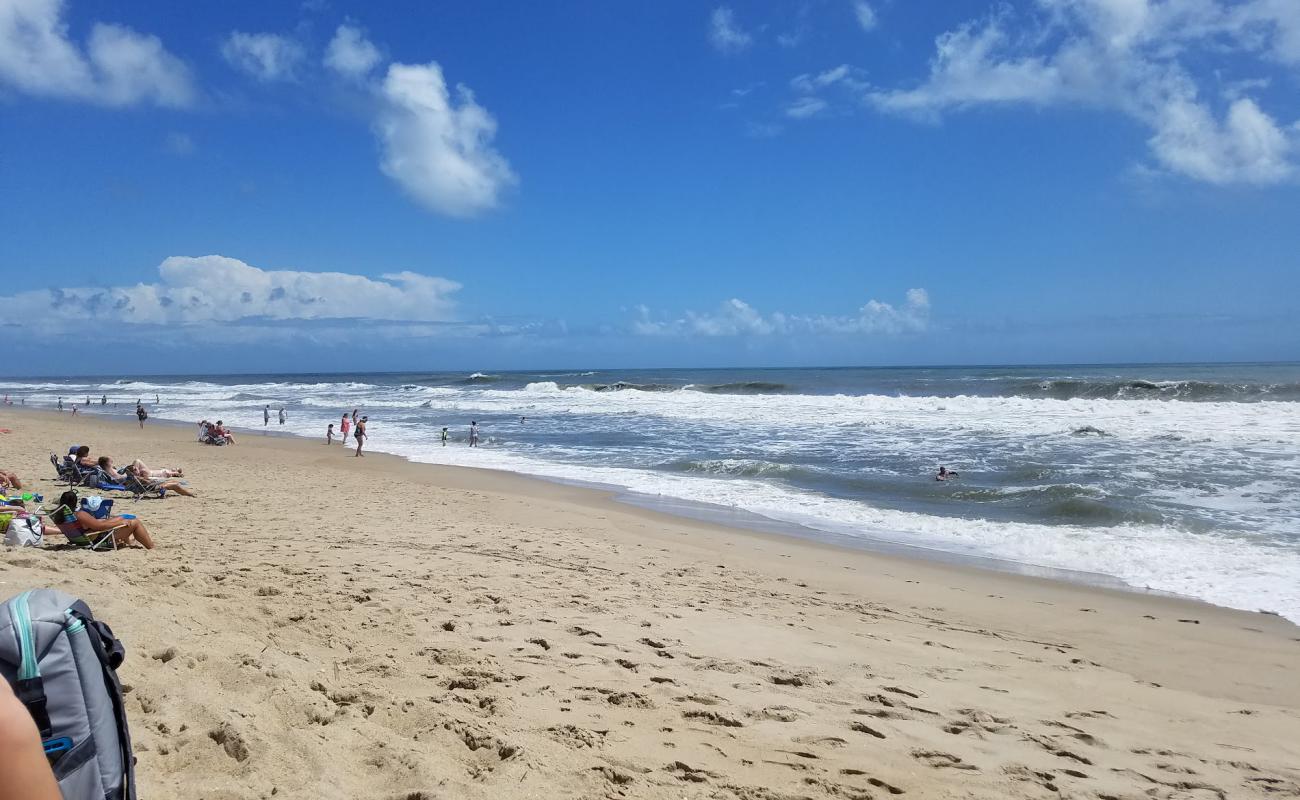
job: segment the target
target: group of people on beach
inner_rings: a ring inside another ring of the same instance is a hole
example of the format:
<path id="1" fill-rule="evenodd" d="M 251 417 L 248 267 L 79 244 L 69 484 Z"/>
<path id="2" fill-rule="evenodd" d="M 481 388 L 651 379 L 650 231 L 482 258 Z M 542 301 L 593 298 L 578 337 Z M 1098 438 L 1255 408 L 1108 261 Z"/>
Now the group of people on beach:
<path id="1" fill-rule="evenodd" d="M 119 483 L 131 478 L 149 485 L 151 489 L 170 491 L 189 497 L 195 496 L 195 492 L 178 479 L 184 476 L 184 470 L 180 467 L 155 469 L 148 466 L 138 458 L 119 470 L 111 456 L 103 455 L 92 458 L 90 446 L 83 445 L 77 448 L 74 459 L 77 466 L 84 470 L 98 470 L 109 480 Z"/>
<path id="2" fill-rule="evenodd" d="M 346 412 L 342 413 L 339 429 L 341 436 L 341 443 L 346 447 L 349 434 L 353 436 L 356 448 L 354 457 L 364 457 L 362 450 L 365 442 L 368 437 L 367 427 L 368 419 L 366 415 L 359 416 L 359 410 L 354 408 L 350 415 Z M 335 433 L 335 424 L 329 423 L 326 434 L 326 444 L 332 444 Z"/>

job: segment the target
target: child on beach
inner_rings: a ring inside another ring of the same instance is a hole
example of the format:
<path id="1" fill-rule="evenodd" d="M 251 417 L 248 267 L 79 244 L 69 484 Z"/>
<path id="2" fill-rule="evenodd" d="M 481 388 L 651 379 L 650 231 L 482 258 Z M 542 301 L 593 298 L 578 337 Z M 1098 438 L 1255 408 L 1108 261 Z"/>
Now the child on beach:
<path id="1" fill-rule="evenodd" d="M 341 439 L 342 444 L 346 446 L 351 424 L 351 420 L 346 412 L 344 412 L 340 423 Z"/>
<path id="2" fill-rule="evenodd" d="M 327 437 L 326 444 L 328 445 L 332 444 L 332 442 L 334 435 L 334 424 L 330 423 L 327 428 Z"/>

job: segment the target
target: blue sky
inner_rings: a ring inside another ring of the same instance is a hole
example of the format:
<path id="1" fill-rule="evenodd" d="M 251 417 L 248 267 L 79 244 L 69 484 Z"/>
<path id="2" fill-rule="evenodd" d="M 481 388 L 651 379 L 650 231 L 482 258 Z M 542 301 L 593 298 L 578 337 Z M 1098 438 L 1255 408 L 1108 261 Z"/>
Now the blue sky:
<path id="1" fill-rule="evenodd" d="M 781 3 L 298 3 L 148 4 L 0 0 L 0 274 L 6 279 L 4 333 L 19 371 L 180 371 L 1247 360 L 1298 360 L 1300 352 L 1300 5 L 1288 0 L 1041 0 L 1013 4 L 835 0 Z M 85 341 L 48 365 L 53 342 Z"/>

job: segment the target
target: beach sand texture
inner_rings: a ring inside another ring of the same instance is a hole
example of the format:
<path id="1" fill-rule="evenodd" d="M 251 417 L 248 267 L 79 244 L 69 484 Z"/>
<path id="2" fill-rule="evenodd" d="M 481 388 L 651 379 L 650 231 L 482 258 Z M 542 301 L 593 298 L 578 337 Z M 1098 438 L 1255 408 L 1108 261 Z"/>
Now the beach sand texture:
<path id="1" fill-rule="evenodd" d="M 738 798 L 1267 798 L 1300 797 L 1300 629 L 1279 617 L 1220 609 L 1199 603 L 884 556 L 694 522 L 621 505 L 599 492 L 484 471 L 416 465 L 375 454 L 359 460 L 337 445 L 244 432 L 234 448 L 201 447 L 190 429 L 47 413 L 0 412 L 0 466 L 16 470 L 50 501 L 57 493 L 47 455 L 81 442 L 124 461 L 139 457 L 157 467 L 181 462 L 201 497 L 117 502 L 149 523 L 160 547 L 114 553 L 0 549 L 0 595 L 48 585 L 85 598 L 129 648 L 122 668 L 143 796 L 189 798 Z"/>

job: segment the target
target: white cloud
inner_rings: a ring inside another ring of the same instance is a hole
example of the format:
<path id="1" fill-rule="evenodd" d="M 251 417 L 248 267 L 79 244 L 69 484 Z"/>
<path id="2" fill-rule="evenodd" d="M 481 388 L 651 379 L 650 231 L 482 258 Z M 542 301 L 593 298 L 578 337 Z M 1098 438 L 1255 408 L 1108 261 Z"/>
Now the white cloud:
<path id="1" fill-rule="evenodd" d="M 796 91 L 807 94 L 811 94 L 836 85 L 842 85 L 853 90 L 862 90 L 867 88 L 867 84 L 861 77 L 862 71 L 845 63 L 817 74 L 804 73 L 791 79 L 791 87 Z"/>
<path id="2" fill-rule="evenodd" d="M 344 24 L 339 25 L 334 36 L 328 45 L 324 59 L 324 64 L 333 71 L 347 78 L 358 80 L 366 77 L 380 60 L 380 52 L 376 46 L 366 38 L 362 30 L 354 26 Z"/>
<path id="3" fill-rule="evenodd" d="M 1 0 L 0 5 L 0 82 L 26 94 L 76 100 L 115 107 L 149 103 L 166 107 L 185 107 L 193 104 L 196 95 L 187 66 L 165 49 L 158 38 L 120 25 L 93 23 L 84 52 L 69 39 L 62 0 Z"/>
<path id="4" fill-rule="evenodd" d="M 296 81 L 298 69 L 306 57 L 305 47 L 289 37 L 268 33 L 250 33 L 234 31 L 224 41 L 221 48 L 222 56 L 234 67 L 262 82 Z"/>
<path id="5" fill-rule="evenodd" d="M 1036 0 L 1040 15 L 1019 20 L 1005 9 L 984 20 L 970 21 L 938 37 L 927 78 L 914 88 L 875 89 L 866 94 L 868 102 L 881 111 L 933 119 L 951 111 L 986 105 L 1059 105 L 1117 111 L 1133 118 L 1153 132 L 1148 141 L 1154 160 L 1163 171 L 1217 184 L 1267 184 L 1288 180 L 1297 173 L 1291 159 L 1300 144 L 1300 132 L 1279 123 L 1245 93 L 1259 82 L 1237 81 L 1225 108 L 1218 113 L 1198 84 L 1189 63 L 1248 56 L 1285 62 L 1293 53 L 1300 63 L 1300 3 L 1258 0 L 1235 4 L 1208 0 Z"/>
<path id="6" fill-rule="evenodd" d="M 856 21 L 863 31 L 873 31 L 878 25 L 878 19 L 875 11 L 871 5 L 864 0 L 856 0 L 853 3 L 853 10 Z"/>
<path id="7" fill-rule="evenodd" d="M 814 116 L 826 110 L 828 103 L 820 98 L 805 96 L 796 99 L 785 108 L 785 115 L 793 119 L 806 119 Z"/>
<path id="8" fill-rule="evenodd" d="M 704 337 L 790 335 L 897 335 L 923 332 L 929 327 L 930 301 L 925 289 L 915 288 L 906 292 L 906 300 L 900 307 L 872 299 L 851 315 L 795 315 L 778 312 L 763 314 L 742 300 L 730 299 L 711 312 L 688 312 L 678 317 L 658 318 L 645 306 L 639 306 L 631 328 L 635 334 L 651 336 L 700 336 Z"/>
<path id="9" fill-rule="evenodd" d="M 506 160 L 491 146 L 497 125 L 491 114 L 477 103 L 471 90 L 458 84 L 455 99 L 451 97 L 438 63 L 425 65 L 391 64 L 377 94 L 382 104 L 374 126 L 382 148 L 381 169 L 419 202 L 434 211 L 455 216 L 468 216 L 497 207 L 501 193 L 518 181 Z"/>
<path id="10" fill-rule="evenodd" d="M 715 9 L 711 15 L 709 27 L 709 38 L 715 49 L 725 54 L 732 54 L 741 52 L 749 48 L 753 42 L 753 38 L 751 34 L 739 27 L 732 9 L 724 5 Z"/>
<path id="11" fill-rule="evenodd" d="M 159 265 L 159 282 L 117 287 L 45 289 L 24 291 L 2 300 L 30 310 L 35 317 L 61 319 L 81 325 L 93 322 L 127 323 L 151 325 L 186 325 L 237 322 L 243 320 L 371 320 L 393 322 L 440 322 L 452 319 L 454 307 L 451 297 L 461 286 L 447 279 L 406 272 L 382 275 L 378 280 L 355 274 L 260 269 L 233 258 L 215 255 L 199 257 L 170 256 Z"/>
<path id="12" fill-rule="evenodd" d="M 1163 108 L 1156 133 L 1149 142 L 1158 160 L 1172 171 L 1214 184 L 1225 184 L 1237 182 L 1265 184 L 1287 178 L 1296 172 L 1288 157 L 1295 146 L 1285 132 L 1249 98 L 1240 98 L 1231 104 L 1222 123 L 1214 119 L 1202 105 L 1186 101 L 1172 102 Z"/>

